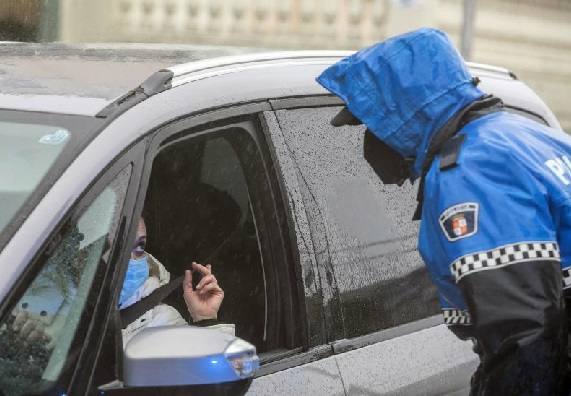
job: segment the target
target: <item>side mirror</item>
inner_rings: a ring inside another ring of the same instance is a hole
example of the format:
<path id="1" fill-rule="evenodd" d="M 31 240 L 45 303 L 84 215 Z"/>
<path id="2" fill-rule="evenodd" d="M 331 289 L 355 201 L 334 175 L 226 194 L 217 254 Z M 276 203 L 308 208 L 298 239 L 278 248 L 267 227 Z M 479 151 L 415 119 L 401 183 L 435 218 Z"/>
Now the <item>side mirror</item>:
<path id="1" fill-rule="evenodd" d="M 130 340 L 124 349 L 123 381 L 126 388 L 136 387 L 153 388 L 173 387 L 197 390 L 202 390 L 207 394 L 230 394 L 245 393 L 249 387 L 252 378 L 259 365 L 259 360 L 254 346 L 245 341 L 214 329 L 185 326 L 166 326 L 144 329 Z"/>

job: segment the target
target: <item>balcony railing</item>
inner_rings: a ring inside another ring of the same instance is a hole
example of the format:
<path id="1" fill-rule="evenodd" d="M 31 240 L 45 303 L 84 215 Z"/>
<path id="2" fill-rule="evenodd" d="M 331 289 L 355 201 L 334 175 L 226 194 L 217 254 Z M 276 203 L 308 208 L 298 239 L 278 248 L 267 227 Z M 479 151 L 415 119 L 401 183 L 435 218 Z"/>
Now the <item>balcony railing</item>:
<path id="1" fill-rule="evenodd" d="M 114 25 L 118 29 L 117 33 L 125 40 L 130 41 L 152 40 L 156 35 L 175 41 L 198 42 L 202 39 L 211 43 L 221 43 L 281 46 L 286 47 L 312 46 L 325 47 L 349 47 L 375 41 L 384 37 L 383 27 L 390 7 L 390 0 L 282 0 L 278 1 L 254 0 L 122 0 L 113 2 Z"/>

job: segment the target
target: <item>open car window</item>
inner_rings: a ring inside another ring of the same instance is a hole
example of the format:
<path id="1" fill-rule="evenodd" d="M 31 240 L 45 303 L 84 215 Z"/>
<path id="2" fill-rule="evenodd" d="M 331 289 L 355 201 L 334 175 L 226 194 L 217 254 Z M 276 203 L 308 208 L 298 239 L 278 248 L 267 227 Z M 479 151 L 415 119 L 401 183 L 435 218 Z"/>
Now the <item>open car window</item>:
<path id="1" fill-rule="evenodd" d="M 212 271 L 226 295 L 217 316 L 220 322 L 235 325 L 236 335 L 254 344 L 260 353 L 281 348 L 292 349 L 295 343 L 283 324 L 284 312 L 283 307 L 290 303 L 281 290 L 292 287 L 285 275 L 278 285 L 279 272 L 275 268 L 277 261 L 273 254 L 267 227 L 274 218 L 273 210 L 263 202 L 271 202 L 262 158 L 255 140 L 247 130 L 240 127 L 228 127 L 205 133 L 189 135 L 162 148 L 154 158 L 143 213 L 147 229 L 147 251 L 159 260 L 171 274 L 171 278 L 181 276 L 193 261 L 212 265 Z M 181 293 L 178 289 L 163 302 L 175 308 L 188 322 L 192 323 Z"/>

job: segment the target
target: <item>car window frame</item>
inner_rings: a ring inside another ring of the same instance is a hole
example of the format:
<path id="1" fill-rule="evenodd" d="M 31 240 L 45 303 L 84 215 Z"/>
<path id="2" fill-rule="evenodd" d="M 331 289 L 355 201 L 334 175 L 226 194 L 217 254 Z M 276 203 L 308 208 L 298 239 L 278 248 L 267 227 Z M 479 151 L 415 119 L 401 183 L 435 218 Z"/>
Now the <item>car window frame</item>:
<path id="1" fill-rule="evenodd" d="M 326 271 L 321 266 L 317 257 L 315 257 L 317 268 L 317 272 L 316 276 L 320 279 L 321 292 L 329 294 L 332 297 L 327 304 L 322 303 L 322 318 L 308 318 L 308 320 L 323 320 L 325 325 L 325 334 L 318 345 L 312 345 L 312 348 L 318 348 L 323 345 L 328 345 L 331 349 L 330 353 L 333 354 L 333 350 L 332 346 L 334 342 L 344 339 L 345 330 L 342 315 L 342 306 L 339 294 L 339 290 L 335 287 L 332 287 L 327 279 Z M 299 97 L 288 97 L 270 100 L 272 111 L 277 121 L 277 110 L 293 110 L 301 108 L 320 108 L 342 106 L 344 105 L 343 101 L 337 96 L 329 94 L 310 95 Z M 324 227 L 323 221 L 319 221 L 319 224 L 313 225 L 320 228 Z M 280 129 L 280 133 L 284 135 L 278 120 L 276 127 Z M 314 323 L 313 326 L 317 327 L 320 323 Z M 321 217 L 313 216 L 314 220 Z M 311 209 L 304 208 L 305 212 Z M 311 222 L 312 218 L 307 220 Z M 331 254 L 327 251 L 327 255 Z"/>
<path id="2" fill-rule="evenodd" d="M 286 286 L 289 301 L 293 301 L 297 307 L 288 315 L 296 315 L 298 322 L 302 324 L 297 334 L 301 347 L 285 350 L 276 350 L 275 359 L 284 359 L 293 354 L 299 353 L 307 343 L 306 339 L 305 326 L 306 317 L 304 300 L 300 298 L 303 294 L 299 272 L 297 267 L 295 243 L 290 243 L 289 214 L 285 208 L 282 201 L 284 194 L 280 187 L 274 164 L 262 125 L 259 124 L 262 112 L 271 110 L 269 102 L 264 100 L 255 102 L 237 104 L 223 108 L 199 113 L 190 114 L 167 123 L 153 131 L 150 144 L 146 154 L 145 163 L 141 185 L 141 198 L 135 213 L 142 213 L 144 194 L 148 187 L 152 165 L 152 161 L 165 143 L 169 144 L 179 136 L 189 138 L 195 137 L 227 129 L 241 122 L 250 122 L 254 130 L 247 130 L 257 147 L 264 167 L 265 182 L 273 194 L 272 198 L 264 201 L 272 206 L 280 220 L 278 226 L 269 226 L 277 232 L 267 233 L 273 237 L 272 244 L 279 249 L 271 249 L 273 267 L 288 267 L 294 271 L 294 276 L 290 284 Z M 278 261 L 285 265 L 277 265 Z M 287 327 L 294 324 L 286 323 Z"/>

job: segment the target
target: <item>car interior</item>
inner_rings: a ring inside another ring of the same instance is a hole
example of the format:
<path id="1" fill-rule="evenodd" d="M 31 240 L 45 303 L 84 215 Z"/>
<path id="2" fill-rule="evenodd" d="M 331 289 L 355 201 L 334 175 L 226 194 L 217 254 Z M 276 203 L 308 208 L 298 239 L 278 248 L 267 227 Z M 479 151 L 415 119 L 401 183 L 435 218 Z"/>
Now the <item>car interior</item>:
<path id="1" fill-rule="evenodd" d="M 218 315 L 218 320 L 225 323 L 235 323 L 237 336 L 255 344 L 259 351 L 264 350 L 267 321 L 267 303 L 263 265 L 261 258 L 256 226 L 244 173 L 238 156 L 231 142 L 223 136 L 203 136 L 174 143 L 163 149 L 154 159 L 143 213 L 147 226 L 147 251 L 164 264 L 173 279 L 183 274 L 193 261 L 212 265 L 212 270 L 225 293 L 225 297 Z M 179 288 L 163 301 L 176 308 L 188 322 L 192 323 Z"/>

